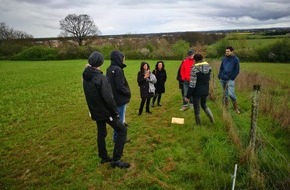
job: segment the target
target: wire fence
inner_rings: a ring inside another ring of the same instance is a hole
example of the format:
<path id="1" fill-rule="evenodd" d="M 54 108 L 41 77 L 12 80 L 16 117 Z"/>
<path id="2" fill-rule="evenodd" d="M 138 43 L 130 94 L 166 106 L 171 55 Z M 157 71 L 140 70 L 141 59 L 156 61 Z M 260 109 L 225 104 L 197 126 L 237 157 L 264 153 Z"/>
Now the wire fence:
<path id="1" fill-rule="evenodd" d="M 257 131 L 257 143 L 261 146 L 257 147 L 256 153 L 258 164 L 259 168 L 260 166 L 260 171 L 263 175 L 265 180 L 265 185 L 266 189 L 270 189 L 289 190 L 290 188 L 290 164 L 286 157 L 275 147 L 258 126 Z"/>

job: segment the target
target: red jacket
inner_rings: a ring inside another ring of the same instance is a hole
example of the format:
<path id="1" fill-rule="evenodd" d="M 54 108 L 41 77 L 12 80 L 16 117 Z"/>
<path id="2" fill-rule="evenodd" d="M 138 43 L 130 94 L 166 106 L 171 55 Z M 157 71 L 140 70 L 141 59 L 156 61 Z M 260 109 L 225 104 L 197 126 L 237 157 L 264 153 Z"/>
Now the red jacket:
<path id="1" fill-rule="evenodd" d="M 188 56 L 187 58 L 183 60 L 180 71 L 181 79 L 184 81 L 190 81 L 190 76 L 191 68 L 194 64 L 194 60 L 189 58 Z"/>

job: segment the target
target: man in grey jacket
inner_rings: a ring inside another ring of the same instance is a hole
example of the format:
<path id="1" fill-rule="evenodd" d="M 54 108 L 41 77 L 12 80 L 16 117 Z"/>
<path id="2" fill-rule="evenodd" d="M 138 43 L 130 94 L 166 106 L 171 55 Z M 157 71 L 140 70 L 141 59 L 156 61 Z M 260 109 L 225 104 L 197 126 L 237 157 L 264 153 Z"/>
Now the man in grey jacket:
<path id="1" fill-rule="evenodd" d="M 97 127 L 97 135 L 98 155 L 101 159 L 101 163 L 111 162 L 111 167 L 129 168 L 131 164 L 121 161 L 122 156 L 127 134 L 127 129 L 120 120 L 118 111 L 114 100 L 112 91 L 109 83 L 106 76 L 103 75 L 100 68 L 104 61 L 103 57 L 100 53 L 95 51 L 90 56 L 88 60 L 89 64 L 85 69 L 83 73 L 83 87 L 85 96 L 90 113 L 92 119 L 96 121 Z M 105 139 L 107 135 L 106 122 L 118 133 L 114 147 L 113 155 L 112 159 L 107 152 Z"/>

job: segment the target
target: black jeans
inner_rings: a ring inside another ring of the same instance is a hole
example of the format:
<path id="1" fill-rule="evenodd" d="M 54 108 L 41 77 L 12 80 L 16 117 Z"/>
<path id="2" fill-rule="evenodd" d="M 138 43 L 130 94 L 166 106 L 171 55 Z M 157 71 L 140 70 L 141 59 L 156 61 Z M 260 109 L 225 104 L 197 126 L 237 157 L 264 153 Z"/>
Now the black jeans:
<path id="1" fill-rule="evenodd" d="M 117 133 L 118 134 L 115 142 L 113 154 L 113 160 L 116 161 L 122 158 L 123 151 L 126 140 L 127 133 L 127 129 L 124 125 L 120 120 L 120 118 L 111 118 L 113 117 L 109 118 L 110 119 L 100 121 L 96 121 L 97 127 L 97 141 L 98 151 L 98 155 L 101 159 L 105 159 L 109 157 L 107 152 L 105 139 L 107 135 L 106 123 L 108 123 Z"/>
<path id="2" fill-rule="evenodd" d="M 157 105 L 160 105 L 161 97 L 162 97 L 162 93 L 156 93 L 154 97 L 153 98 L 152 104 L 154 105 L 154 104 L 157 98 Z"/>
<path id="3" fill-rule="evenodd" d="M 143 100 L 142 98 L 139 109 L 139 114 L 142 113 L 144 107 L 145 101 L 146 103 L 146 111 L 149 111 L 149 107 L 151 98 L 144 98 Z"/>
<path id="4" fill-rule="evenodd" d="M 208 96 L 202 96 L 200 97 L 193 97 L 193 101 L 194 111 L 195 115 L 199 115 L 200 113 L 200 105 L 204 111 L 207 107 L 206 103 L 207 97 Z"/>

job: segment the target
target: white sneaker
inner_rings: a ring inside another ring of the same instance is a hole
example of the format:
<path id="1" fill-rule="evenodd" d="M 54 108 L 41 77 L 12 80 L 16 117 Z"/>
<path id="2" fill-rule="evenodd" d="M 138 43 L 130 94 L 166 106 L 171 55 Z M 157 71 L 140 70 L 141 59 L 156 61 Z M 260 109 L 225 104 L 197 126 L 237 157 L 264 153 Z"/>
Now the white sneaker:
<path id="1" fill-rule="evenodd" d="M 188 106 L 183 106 L 178 110 L 181 111 L 186 111 L 188 108 Z"/>

